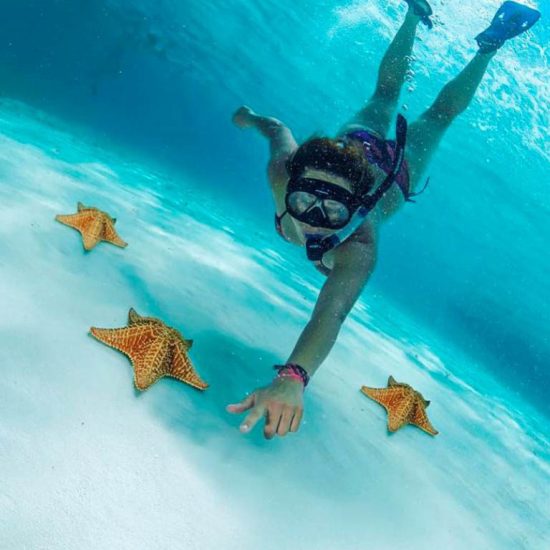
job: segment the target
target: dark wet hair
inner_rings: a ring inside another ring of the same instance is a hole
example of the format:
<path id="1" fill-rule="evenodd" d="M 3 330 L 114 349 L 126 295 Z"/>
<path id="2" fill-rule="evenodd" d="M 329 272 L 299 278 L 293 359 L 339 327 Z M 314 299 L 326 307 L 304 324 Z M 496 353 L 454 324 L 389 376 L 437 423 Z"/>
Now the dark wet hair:
<path id="1" fill-rule="evenodd" d="M 347 143 L 335 139 L 314 137 L 303 143 L 290 158 L 287 163 L 287 170 L 290 178 L 298 178 L 308 169 L 319 169 L 344 178 L 350 181 L 353 193 L 360 195 L 366 193 L 374 186 L 375 176 L 371 166 L 366 159 L 362 148 L 359 144 Z"/>

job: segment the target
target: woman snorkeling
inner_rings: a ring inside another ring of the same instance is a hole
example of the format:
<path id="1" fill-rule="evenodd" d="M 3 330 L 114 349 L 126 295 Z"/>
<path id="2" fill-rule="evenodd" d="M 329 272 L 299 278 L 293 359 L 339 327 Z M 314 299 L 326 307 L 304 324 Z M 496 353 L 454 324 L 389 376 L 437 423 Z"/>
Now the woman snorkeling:
<path id="1" fill-rule="evenodd" d="M 340 130 L 335 138 L 315 138 L 298 145 L 289 129 L 278 119 L 258 115 L 246 106 L 239 108 L 232 118 L 239 128 L 254 128 L 269 140 L 270 154 L 268 173 L 276 208 L 275 222 L 278 233 L 289 242 L 306 248 L 307 256 L 327 278 L 320 292 L 310 320 L 305 327 L 286 363 L 275 367 L 279 372 L 270 385 L 257 389 L 238 404 L 228 405 L 227 410 L 233 413 L 249 412 L 241 426 L 241 432 L 249 432 L 261 418 L 266 417 L 264 431 L 266 439 L 297 431 L 303 415 L 303 389 L 332 349 L 343 322 L 358 298 L 375 267 L 380 226 L 420 189 L 422 176 L 443 135 L 455 118 L 467 108 L 492 58 L 505 41 L 528 30 L 541 17 L 538 11 L 511 1 L 505 2 L 497 12 L 490 26 L 475 38 L 480 49 L 458 76 L 444 86 L 432 105 L 408 127 L 404 118 L 398 114 L 395 141 L 386 138 L 405 78 L 417 28 L 421 22 L 431 28 L 432 9 L 426 0 L 406 0 L 409 7 L 405 19 L 382 59 L 374 94 L 364 107 Z"/>

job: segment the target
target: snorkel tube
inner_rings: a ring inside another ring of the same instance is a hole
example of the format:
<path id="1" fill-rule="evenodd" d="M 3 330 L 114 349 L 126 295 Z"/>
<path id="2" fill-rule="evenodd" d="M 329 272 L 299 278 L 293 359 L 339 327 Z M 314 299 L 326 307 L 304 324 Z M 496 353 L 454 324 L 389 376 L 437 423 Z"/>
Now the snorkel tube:
<path id="1" fill-rule="evenodd" d="M 359 227 L 364 221 L 366 217 L 393 184 L 403 165 L 406 141 L 407 127 L 407 121 L 403 115 L 398 114 L 396 124 L 396 139 L 395 156 L 391 171 L 384 180 L 378 187 L 374 193 L 370 194 L 366 193 L 361 196 L 361 205 L 356 211 L 346 226 L 339 231 L 326 237 L 311 237 L 306 240 L 306 251 L 308 259 L 314 262 L 322 264 L 322 259 L 325 253 L 334 248 L 349 238 Z M 413 194 L 403 192 L 406 201 L 412 202 L 410 198 Z"/>

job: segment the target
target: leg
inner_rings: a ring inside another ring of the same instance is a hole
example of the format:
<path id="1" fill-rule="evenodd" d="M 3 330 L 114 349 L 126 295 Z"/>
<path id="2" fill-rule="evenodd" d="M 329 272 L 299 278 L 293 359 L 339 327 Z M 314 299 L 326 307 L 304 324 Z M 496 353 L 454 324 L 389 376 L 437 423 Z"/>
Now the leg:
<path id="1" fill-rule="evenodd" d="M 426 111 L 409 127 L 406 154 L 409 166 L 411 182 L 411 190 L 416 188 L 422 175 L 445 132 L 455 118 L 468 107 L 486 71 L 488 65 L 495 52 L 491 52 L 487 54 L 478 53 L 460 73 L 442 89 L 432 106 Z"/>
<path id="2" fill-rule="evenodd" d="M 356 114 L 354 118 L 346 124 L 339 134 L 345 133 L 353 127 L 359 126 L 373 130 L 385 137 L 389 129 L 390 124 L 409 65 L 409 60 L 412 50 L 417 27 L 421 18 L 414 14 L 414 10 L 410 8 L 403 23 L 383 57 L 379 70 L 375 92 L 364 108 Z"/>

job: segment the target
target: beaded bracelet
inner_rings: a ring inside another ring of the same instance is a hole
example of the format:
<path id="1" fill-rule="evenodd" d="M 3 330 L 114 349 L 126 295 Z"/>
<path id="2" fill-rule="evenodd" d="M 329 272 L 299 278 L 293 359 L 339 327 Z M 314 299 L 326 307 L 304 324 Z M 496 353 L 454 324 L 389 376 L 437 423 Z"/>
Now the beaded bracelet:
<path id="1" fill-rule="evenodd" d="M 275 365 L 274 369 L 278 371 L 277 378 L 283 378 L 287 377 L 301 381 L 304 387 L 304 391 L 310 379 L 309 375 L 305 369 L 299 365 L 295 363 L 288 363 L 283 365 Z"/>

